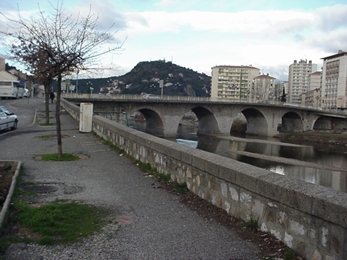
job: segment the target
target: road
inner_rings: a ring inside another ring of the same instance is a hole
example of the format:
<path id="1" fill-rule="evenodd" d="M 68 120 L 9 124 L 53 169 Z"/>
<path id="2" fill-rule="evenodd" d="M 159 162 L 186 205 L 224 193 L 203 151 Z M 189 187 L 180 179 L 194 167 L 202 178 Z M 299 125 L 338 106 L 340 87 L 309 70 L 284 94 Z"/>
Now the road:
<path id="1" fill-rule="evenodd" d="M 0 105 L 2 105 L 6 107 L 9 111 L 15 113 L 18 117 L 18 129 L 25 128 L 33 124 L 34 120 L 35 110 L 36 109 L 31 106 L 31 98 L 25 98 L 21 99 L 0 99 Z M 12 131 L 9 130 L 4 130 L 6 131 L 0 131 L 0 135 L 5 135 Z M 44 102 L 43 98 L 41 102 Z"/>

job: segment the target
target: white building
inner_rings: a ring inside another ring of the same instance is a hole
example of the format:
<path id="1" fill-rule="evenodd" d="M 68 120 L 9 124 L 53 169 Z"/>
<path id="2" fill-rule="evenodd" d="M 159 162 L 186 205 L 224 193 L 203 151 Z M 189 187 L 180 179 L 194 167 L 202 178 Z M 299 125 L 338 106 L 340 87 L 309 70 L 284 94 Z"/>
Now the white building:
<path id="1" fill-rule="evenodd" d="M 346 109 L 347 107 L 347 53 L 341 50 L 336 54 L 323 58 L 322 87 L 322 108 L 335 109 L 335 108 Z"/>
<path id="2" fill-rule="evenodd" d="M 312 61 L 307 62 L 307 60 L 300 60 L 298 63 L 297 60 L 294 60 L 294 63 L 289 66 L 288 87 L 288 91 L 287 102 L 292 103 L 300 104 L 301 102 L 301 97 L 302 93 L 309 91 L 309 84 L 308 79 L 310 74 L 313 72 L 317 71 L 317 64 L 312 64 Z"/>
<path id="3" fill-rule="evenodd" d="M 227 99 L 235 101 L 251 101 L 250 93 L 252 89 L 253 83 L 253 79 L 260 75 L 260 69 L 250 66 L 224 66 L 218 66 L 212 67 L 211 93 L 211 98 L 223 99 Z"/>

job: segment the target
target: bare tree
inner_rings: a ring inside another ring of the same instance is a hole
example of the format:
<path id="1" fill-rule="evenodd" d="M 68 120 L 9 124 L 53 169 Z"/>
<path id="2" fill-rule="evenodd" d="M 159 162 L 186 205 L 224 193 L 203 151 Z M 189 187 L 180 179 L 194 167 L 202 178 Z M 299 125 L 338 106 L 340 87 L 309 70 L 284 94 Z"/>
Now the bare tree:
<path id="1" fill-rule="evenodd" d="M 102 55 L 121 49 L 123 43 L 114 45 L 106 50 L 102 48 L 106 43 L 114 39 L 113 24 L 105 31 L 100 32 L 97 29 L 98 16 L 93 15 L 90 8 L 88 14 L 84 17 L 79 16 L 75 18 L 63 10 L 63 1 L 58 1 L 57 6 L 51 5 L 53 12 L 49 13 L 43 11 L 39 8 L 37 15 L 27 20 L 23 19 L 18 10 L 18 19 L 7 18 L 9 25 L 9 30 L 1 33 L 13 39 L 10 49 L 15 58 L 26 65 L 30 72 L 43 81 L 47 87 L 54 78 L 58 82 L 56 102 L 56 114 L 55 112 L 58 150 L 58 158 L 63 155 L 62 146 L 60 115 L 61 85 L 62 78 L 76 71 L 90 67 L 90 64 L 95 64 Z M 46 97 L 46 111 L 48 111 L 48 93 L 49 89 L 45 87 Z"/>

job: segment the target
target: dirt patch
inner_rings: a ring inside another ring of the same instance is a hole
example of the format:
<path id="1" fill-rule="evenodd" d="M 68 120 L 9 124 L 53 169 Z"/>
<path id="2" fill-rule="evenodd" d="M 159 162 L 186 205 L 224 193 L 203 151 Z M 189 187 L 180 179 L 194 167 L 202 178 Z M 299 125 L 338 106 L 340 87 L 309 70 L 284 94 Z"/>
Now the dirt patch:
<path id="1" fill-rule="evenodd" d="M 8 162 L 4 161 L 6 162 L 0 162 L 0 206 L 2 209 L 3 204 L 5 201 L 12 182 L 12 179 L 15 173 L 16 169 L 16 164 L 12 162 Z"/>
<path id="2" fill-rule="evenodd" d="M 89 158 L 89 156 L 84 154 L 72 154 L 76 156 L 81 160 L 84 160 Z M 41 155 L 38 155 L 33 158 L 35 161 L 41 161 L 43 160 Z"/>

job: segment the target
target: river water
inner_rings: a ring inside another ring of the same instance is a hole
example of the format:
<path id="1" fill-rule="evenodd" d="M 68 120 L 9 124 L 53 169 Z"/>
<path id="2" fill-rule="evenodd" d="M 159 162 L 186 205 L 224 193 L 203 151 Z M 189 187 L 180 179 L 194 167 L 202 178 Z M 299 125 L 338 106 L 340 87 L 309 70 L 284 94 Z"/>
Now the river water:
<path id="1" fill-rule="evenodd" d="M 227 157 L 284 175 L 319 185 L 331 188 L 338 191 L 347 192 L 347 147 L 342 149 L 338 147 L 312 144 L 306 145 L 298 145 L 280 142 L 278 139 L 272 138 L 241 137 L 220 135 L 221 136 L 201 136 L 196 134 L 197 130 L 196 126 L 180 126 L 177 133 L 177 137 L 168 139 L 178 143 Z M 144 127 L 144 123 L 134 122 L 130 122 L 131 127 L 143 131 Z"/>

